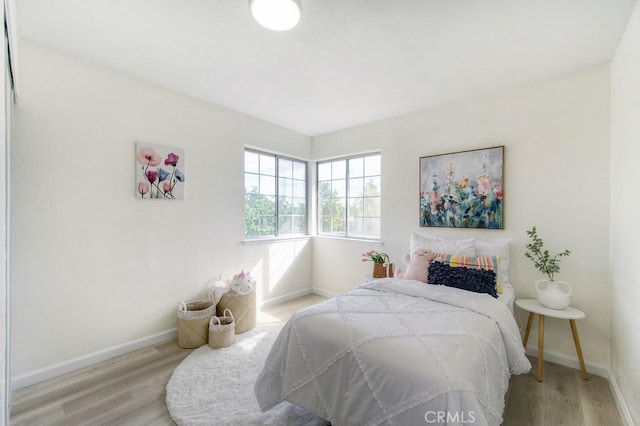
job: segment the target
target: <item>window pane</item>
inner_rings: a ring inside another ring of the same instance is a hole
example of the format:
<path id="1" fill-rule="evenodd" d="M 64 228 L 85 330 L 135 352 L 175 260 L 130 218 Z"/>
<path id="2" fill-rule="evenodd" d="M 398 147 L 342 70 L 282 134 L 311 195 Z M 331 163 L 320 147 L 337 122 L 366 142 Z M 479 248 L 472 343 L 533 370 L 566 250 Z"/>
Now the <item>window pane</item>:
<path id="1" fill-rule="evenodd" d="M 364 194 L 363 187 L 364 183 L 364 179 L 360 178 L 355 178 L 357 179 L 349 179 L 349 196 L 352 197 L 362 197 Z"/>
<path id="2" fill-rule="evenodd" d="M 364 238 L 364 218 L 349 218 L 348 237 Z"/>
<path id="3" fill-rule="evenodd" d="M 334 200 L 333 211 L 333 220 L 332 229 L 333 233 L 337 233 L 336 232 L 344 234 L 346 230 L 345 224 L 346 214 L 346 207 L 345 209 L 346 200 L 343 198 L 338 198 Z"/>
<path id="4" fill-rule="evenodd" d="M 278 169 L 279 177 L 282 178 L 292 178 L 293 176 L 293 162 L 294 161 L 280 158 L 278 160 Z"/>
<path id="5" fill-rule="evenodd" d="M 361 198 L 350 198 L 349 201 L 349 207 L 348 205 L 349 210 L 348 214 L 350 219 L 356 217 L 360 217 L 364 216 L 364 200 Z"/>
<path id="6" fill-rule="evenodd" d="M 260 177 L 260 193 L 264 195 L 275 195 L 276 193 L 275 181 L 275 177 L 262 175 Z"/>
<path id="7" fill-rule="evenodd" d="M 306 183 L 307 182 L 303 181 L 294 180 L 293 183 L 293 196 L 296 197 L 301 197 L 306 198 Z"/>
<path id="8" fill-rule="evenodd" d="M 258 173 L 259 173 L 259 154 L 249 151 L 245 151 L 245 172 Z"/>
<path id="9" fill-rule="evenodd" d="M 250 173 L 245 173 L 245 193 L 256 192 L 256 194 L 259 190 L 259 175 Z"/>
<path id="10" fill-rule="evenodd" d="M 378 196 L 381 194 L 380 187 L 380 177 L 369 177 L 365 179 L 364 190 L 364 196 Z"/>
<path id="11" fill-rule="evenodd" d="M 291 197 L 293 196 L 293 181 L 289 179 L 285 179 L 279 178 L 278 183 L 279 181 L 278 191 L 279 191 L 278 195 L 280 196 Z"/>
<path id="12" fill-rule="evenodd" d="M 373 156 L 369 156 L 364 158 L 365 166 L 364 171 L 366 176 L 381 175 L 380 155 L 375 155 Z"/>
<path id="13" fill-rule="evenodd" d="M 380 218 L 364 218 L 364 238 L 380 238 Z"/>
<path id="14" fill-rule="evenodd" d="M 362 216 L 369 217 L 380 217 L 380 197 L 372 197 L 370 198 L 364 198 L 364 215 Z"/>
<path id="15" fill-rule="evenodd" d="M 279 219 L 279 234 L 283 235 L 284 234 L 291 234 L 292 232 L 292 217 L 290 216 L 280 216 Z"/>
<path id="16" fill-rule="evenodd" d="M 334 180 L 332 185 L 333 195 L 333 196 L 338 197 L 346 197 L 346 180 L 344 179 L 340 179 L 338 180 Z"/>
<path id="17" fill-rule="evenodd" d="M 260 225 L 260 232 L 259 236 L 275 236 L 275 216 L 261 216 Z"/>
<path id="18" fill-rule="evenodd" d="M 331 163 L 329 162 L 327 163 L 319 163 L 318 166 L 318 180 L 321 181 L 327 181 L 331 180 Z"/>
<path id="19" fill-rule="evenodd" d="M 332 229 L 332 217 L 330 216 L 321 216 L 320 219 L 320 228 L 319 232 L 325 234 L 330 234 Z"/>
<path id="20" fill-rule="evenodd" d="M 275 196 L 271 196 L 259 195 L 258 206 L 258 210 L 261 215 L 266 215 L 275 216 Z"/>
<path id="21" fill-rule="evenodd" d="M 306 205 L 306 198 L 294 198 L 292 202 L 293 206 L 292 207 L 293 214 L 296 215 L 305 216 L 305 218 L 307 214 Z"/>
<path id="22" fill-rule="evenodd" d="M 293 212 L 293 202 L 292 204 L 293 199 L 289 197 L 280 197 L 279 202 L 278 208 L 278 212 L 279 216 L 291 215 Z"/>
<path id="23" fill-rule="evenodd" d="M 302 180 L 306 181 L 306 163 L 294 161 L 293 164 L 293 178 L 295 179 Z"/>
<path id="24" fill-rule="evenodd" d="M 299 234 L 303 234 L 307 232 L 306 216 L 294 216 L 293 219 L 293 223 L 292 227 L 293 233 Z"/>
<path id="25" fill-rule="evenodd" d="M 335 180 L 336 179 L 342 179 L 346 178 L 346 161 L 344 160 L 338 160 L 340 161 L 336 161 L 332 162 L 332 173 L 331 178 Z"/>
<path id="26" fill-rule="evenodd" d="M 356 158 L 354 159 L 350 159 L 349 162 L 349 177 L 359 177 L 363 176 L 364 170 L 364 159 L 362 158 Z"/>
<path id="27" fill-rule="evenodd" d="M 268 175 L 275 176 L 275 157 L 270 155 L 260 154 L 260 173 Z"/>

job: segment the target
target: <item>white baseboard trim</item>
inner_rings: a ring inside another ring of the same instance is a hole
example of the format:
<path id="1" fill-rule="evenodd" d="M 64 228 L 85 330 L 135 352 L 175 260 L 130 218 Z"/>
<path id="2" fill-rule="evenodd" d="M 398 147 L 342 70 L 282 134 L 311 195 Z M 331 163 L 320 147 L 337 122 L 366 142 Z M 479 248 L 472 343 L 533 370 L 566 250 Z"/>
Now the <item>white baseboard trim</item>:
<path id="1" fill-rule="evenodd" d="M 313 292 L 311 287 L 305 289 L 299 290 L 291 293 L 262 301 L 259 305 L 259 308 L 269 307 L 289 300 L 304 296 Z"/>
<path id="2" fill-rule="evenodd" d="M 578 360 L 552 352 L 544 351 L 544 360 L 579 370 L 580 366 Z M 610 372 L 608 367 L 584 362 L 588 374 L 593 374 L 609 380 Z M 539 354 L 537 348 L 526 348 L 526 354 L 535 357 Z M 537 369 L 536 364 L 532 368 Z"/>
<path id="3" fill-rule="evenodd" d="M 177 328 L 173 328 L 168 330 L 126 343 L 108 348 L 57 364 L 37 370 L 12 378 L 11 383 L 11 387 L 12 391 L 26 387 L 73 371 L 113 358 L 117 356 L 126 354 L 145 347 L 177 338 Z"/>
<path id="4" fill-rule="evenodd" d="M 338 296 L 339 294 L 328 290 L 320 289 L 322 288 L 313 287 L 313 293 L 316 294 L 326 297 L 328 297 L 330 298 Z"/>
<path id="5" fill-rule="evenodd" d="M 633 426 L 633 422 L 630 411 L 621 390 L 613 373 L 610 373 L 608 378 L 611 390 L 619 412 L 625 426 Z"/>
<path id="6" fill-rule="evenodd" d="M 119 345 L 92 353 L 73 359 L 18 376 L 12 378 L 11 383 L 11 390 L 14 391 L 70 372 L 122 355 L 132 352 L 136 350 L 162 342 L 177 338 L 177 327 L 172 329 Z M 263 301 L 259 307 L 265 307 L 277 304 L 309 294 L 313 292 L 312 288 L 306 288 L 281 296 Z"/>

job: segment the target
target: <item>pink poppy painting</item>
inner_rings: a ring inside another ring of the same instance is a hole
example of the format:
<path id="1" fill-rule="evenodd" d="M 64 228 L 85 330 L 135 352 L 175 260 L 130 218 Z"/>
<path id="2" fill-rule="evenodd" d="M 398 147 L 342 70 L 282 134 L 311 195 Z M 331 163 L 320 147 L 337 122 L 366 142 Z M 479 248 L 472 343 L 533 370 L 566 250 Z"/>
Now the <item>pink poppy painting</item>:
<path id="1" fill-rule="evenodd" d="M 136 150 L 135 158 L 136 162 L 135 186 L 137 199 L 153 199 L 180 200 L 184 199 L 185 189 L 185 155 L 183 149 L 163 146 L 152 144 L 137 142 L 135 146 Z"/>

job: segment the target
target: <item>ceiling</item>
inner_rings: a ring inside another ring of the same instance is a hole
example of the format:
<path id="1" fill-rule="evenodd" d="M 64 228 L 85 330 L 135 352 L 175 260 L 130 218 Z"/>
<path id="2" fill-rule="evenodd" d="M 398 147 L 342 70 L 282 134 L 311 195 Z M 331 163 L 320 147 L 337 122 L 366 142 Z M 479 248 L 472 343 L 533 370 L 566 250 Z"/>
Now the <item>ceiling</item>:
<path id="1" fill-rule="evenodd" d="M 17 0 L 18 36 L 123 72 L 143 80 L 313 136 L 497 90 L 547 78 L 611 60 L 636 0 L 302 0 L 302 17 L 298 26 L 288 32 L 274 32 L 261 27 L 252 19 L 247 0 Z"/>

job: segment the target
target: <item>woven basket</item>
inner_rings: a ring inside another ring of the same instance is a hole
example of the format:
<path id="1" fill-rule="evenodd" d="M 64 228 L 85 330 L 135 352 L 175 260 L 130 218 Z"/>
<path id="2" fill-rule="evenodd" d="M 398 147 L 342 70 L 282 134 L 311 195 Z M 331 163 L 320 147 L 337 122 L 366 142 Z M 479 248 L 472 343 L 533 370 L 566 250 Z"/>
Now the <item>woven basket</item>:
<path id="1" fill-rule="evenodd" d="M 183 348 L 196 348 L 208 343 L 208 327 L 210 318 L 216 315 L 216 308 L 215 303 L 211 300 L 197 300 L 189 302 L 180 301 L 178 305 L 178 310 L 177 314 L 178 322 L 178 345 Z"/>
<path id="2" fill-rule="evenodd" d="M 256 291 L 254 287 L 252 292 L 245 295 L 241 295 L 236 292 L 231 290 L 224 294 L 217 305 L 216 311 L 218 316 L 222 316 L 227 308 L 233 313 L 235 321 L 235 333 L 240 334 L 252 329 L 256 326 Z"/>
<path id="3" fill-rule="evenodd" d="M 373 278 L 384 278 L 388 276 L 387 273 L 387 266 L 389 263 L 389 256 L 385 253 L 380 253 L 380 256 L 384 259 L 384 263 L 374 263 L 373 266 L 373 272 L 372 274 Z"/>
<path id="4" fill-rule="evenodd" d="M 211 318 L 209 323 L 208 346 L 214 349 L 231 346 L 235 341 L 235 323 L 233 315 L 230 310 L 226 309 L 224 312 L 224 316 L 219 317 L 215 316 Z"/>

